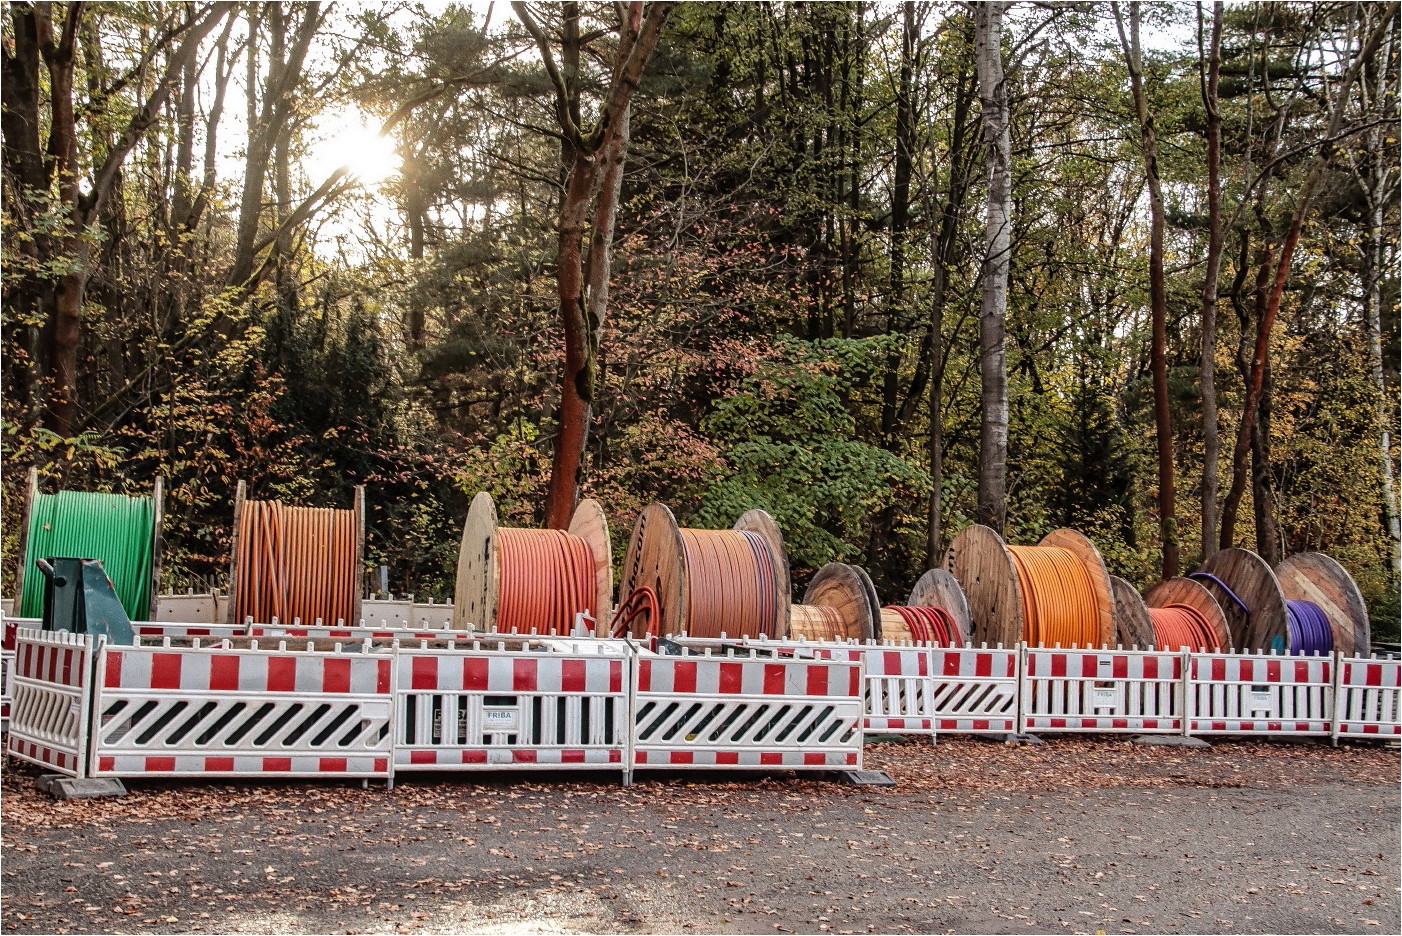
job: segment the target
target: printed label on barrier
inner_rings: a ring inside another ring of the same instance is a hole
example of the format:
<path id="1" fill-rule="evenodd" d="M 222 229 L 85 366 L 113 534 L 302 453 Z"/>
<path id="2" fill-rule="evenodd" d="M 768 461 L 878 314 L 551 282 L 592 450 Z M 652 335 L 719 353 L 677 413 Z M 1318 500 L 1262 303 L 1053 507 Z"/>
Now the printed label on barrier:
<path id="1" fill-rule="evenodd" d="M 485 706 L 482 710 L 483 725 L 484 729 L 492 731 L 514 731 L 518 729 L 520 711 L 514 707 L 507 708 L 503 707 L 490 708 Z"/>
<path id="2" fill-rule="evenodd" d="M 1095 688 L 1093 691 L 1093 707 L 1097 709 L 1108 708 L 1112 709 L 1118 707 L 1120 702 L 1120 693 L 1118 688 Z"/>
<path id="3" fill-rule="evenodd" d="M 1250 713 L 1254 715 L 1261 714 L 1268 715 L 1272 714 L 1274 706 L 1271 692 L 1253 688 L 1247 694 L 1247 702 Z"/>

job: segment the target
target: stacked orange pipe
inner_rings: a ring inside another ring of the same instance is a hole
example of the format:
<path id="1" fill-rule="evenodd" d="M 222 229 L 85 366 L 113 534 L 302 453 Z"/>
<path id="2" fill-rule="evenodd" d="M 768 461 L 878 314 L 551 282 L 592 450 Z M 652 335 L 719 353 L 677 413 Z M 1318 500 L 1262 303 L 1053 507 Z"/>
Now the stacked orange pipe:
<path id="1" fill-rule="evenodd" d="M 357 527 L 353 511 L 318 508 L 287 507 L 276 501 L 244 501 L 239 521 L 234 602 L 236 622 L 251 618 L 258 623 L 270 623 L 275 617 L 280 623 L 355 622 Z"/>
<path id="2" fill-rule="evenodd" d="M 1036 546 L 1008 546 L 1019 580 L 1024 626 L 1024 640 L 1032 646 L 1096 646 L 1100 641 L 1098 606 L 1091 573 L 1081 559 L 1064 548 Z"/>

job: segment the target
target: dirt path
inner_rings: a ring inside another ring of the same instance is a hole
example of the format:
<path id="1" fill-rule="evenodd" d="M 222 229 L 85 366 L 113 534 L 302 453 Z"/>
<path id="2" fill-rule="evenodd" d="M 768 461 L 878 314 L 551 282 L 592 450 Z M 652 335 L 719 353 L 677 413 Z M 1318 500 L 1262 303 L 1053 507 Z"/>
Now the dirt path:
<path id="1" fill-rule="evenodd" d="M 785 778 L 645 774 L 628 790 L 609 777 L 400 777 L 393 791 L 344 783 L 299 782 L 205 785 L 134 782 L 122 799 L 59 802 L 35 791 L 29 767 L 11 764 L 3 776 L 3 931 L 15 933 L 880 933 L 1399 932 L 1399 754 L 1380 747 L 1222 742 L 1209 749 L 1138 746 L 1119 739 L 1058 739 L 1041 746 L 1010 747 L 974 740 L 870 744 L 867 766 L 889 771 L 900 783 L 889 789 Z"/>

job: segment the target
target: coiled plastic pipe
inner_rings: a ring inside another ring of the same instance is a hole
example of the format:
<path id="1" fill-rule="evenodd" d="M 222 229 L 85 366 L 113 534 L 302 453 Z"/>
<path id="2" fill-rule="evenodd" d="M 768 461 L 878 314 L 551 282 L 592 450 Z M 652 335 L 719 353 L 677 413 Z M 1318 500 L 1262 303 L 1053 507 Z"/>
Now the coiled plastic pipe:
<path id="1" fill-rule="evenodd" d="M 750 531 L 716 531 L 682 528 L 680 532 L 687 568 L 687 630 L 692 637 L 745 636 L 775 636 L 779 598 L 773 556 L 762 537 Z"/>
<path id="2" fill-rule="evenodd" d="M 1098 605 L 1091 574 L 1082 560 L 1064 548 L 1035 546 L 1007 546 L 1019 578 L 1024 624 L 1024 638 L 1029 645 L 1094 646 L 1100 641 Z"/>
<path id="3" fill-rule="evenodd" d="M 240 512 L 233 601 L 236 622 L 252 618 L 256 623 L 283 622 L 352 622 L 355 610 L 357 529 L 353 511 L 321 508 L 288 507 L 274 501 L 245 501 Z"/>
<path id="4" fill-rule="evenodd" d="M 898 615 L 913 642 L 921 644 L 929 644 L 942 647 L 955 647 L 962 646 L 957 623 L 951 613 L 944 608 L 931 606 L 885 606 L 882 611 L 893 611 Z"/>
<path id="5" fill-rule="evenodd" d="M 1328 618 L 1319 606 L 1307 600 L 1286 600 L 1287 618 L 1288 652 L 1293 655 L 1327 655 L 1333 651 L 1333 633 Z"/>
<path id="6" fill-rule="evenodd" d="M 498 533 L 499 555 L 499 592 L 496 622 L 498 631 L 566 635 L 572 632 L 577 612 L 584 612 L 596 619 L 598 596 L 593 552 L 585 540 L 560 530 L 499 528 Z"/>
<path id="7" fill-rule="evenodd" d="M 1198 610 L 1188 605 L 1174 603 L 1161 608 L 1149 608 L 1148 612 L 1154 628 L 1156 648 L 1177 650 L 1185 648 L 1198 652 L 1208 652 L 1220 650 L 1210 624 Z"/>
<path id="8" fill-rule="evenodd" d="M 101 493 L 63 491 L 53 495 L 38 493 L 31 504 L 27 544 L 26 570 L 20 604 L 20 617 L 40 617 L 43 613 L 44 576 L 30 573 L 35 559 L 53 557 L 99 559 L 129 619 L 144 620 L 149 616 L 153 557 L 154 499 Z"/>

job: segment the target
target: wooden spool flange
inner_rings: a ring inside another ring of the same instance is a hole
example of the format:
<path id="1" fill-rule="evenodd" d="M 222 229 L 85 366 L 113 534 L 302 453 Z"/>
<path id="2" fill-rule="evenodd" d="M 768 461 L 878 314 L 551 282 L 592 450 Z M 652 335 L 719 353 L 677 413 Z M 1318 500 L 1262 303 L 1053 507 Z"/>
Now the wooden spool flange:
<path id="1" fill-rule="evenodd" d="M 792 638 L 814 640 L 846 639 L 869 640 L 873 638 L 879 608 L 873 607 L 858 567 L 839 562 L 829 562 L 817 571 L 805 592 L 802 604 L 792 604 L 786 636 Z M 826 623 L 816 610 L 819 606 L 835 609 L 842 621 L 843 633 L 838 635 L 828 633 Z"/>
<path id="2" fill-rule="evenodd" d="M 989 527 L 973 525 L 960 532 L 950 545 L 945 564 L 967 595 L 975 638 L 986 643 L 1011 645 L 1024 640 L 1025 628 L 1022 609 L 1021 585 L 1013 558 L 1001 536 Z M 1063 548 L 1085 563 L 1093 587 L 1097 619 L 1097 643 L 1108 647 L 1115 642 L 1114 606 L 1108 572 L 1097 548 L 1085 536 L 1074 530 L 1063 528 L 1048 533 L 1037 546 Z"/>
<path id="3" fill-rule="evenodd" d="M 1163 608 L 1176 604 L 1186 605 L 1198 611 L 1208 623 L 1220 649 L 1232 648 L 1232 639 L 1227 617 L 1218 601 L 1210 590 L 1196 580 L 1184 577 L 1175 577 L 1159 582 L 1146 593 L 1144 603 L 1150 608 Z"/>
<path id="4" fill-rule="evenodd" d="M 1118 576 L 1109 576 L 1115 606 L 1116 644 L 1130 648 L 1145 648 L 1156 645 L 1155 631 L 1144 599 L 1131 583 Z"/>
<path id="5" fill-rule="evenodd" d="M 967 646 L 972 642 L 972 620 L 967 599 L 956 577 L 945 569 L 930 569 L 923 574 L 912 589 L 906 607 L 939 607 L 949 613 L 954 620 L 960 645 Z M 896 611 L 887 609 L 881 612 L 882 638 L 890 640 L 910 640 L 909 628 Z"/>
<path id="6" fill-rule="evenodd" d="M 972 636 L 985 643 L 1011 646 L 1023 641 L 1024 624 L 1018 576 L 1012 559 L 1001 536 L 990 527 L 974 524 L 961 531 L 951 543 L 946 554 L 945 567 L 955 578 L 966 596 L 971 620 Z"/>
<path id="7" fill-rule="evenodd" d="M 686 633 L 692 636 L 704 636 L 693 632 L 692 622 L 686 620 L 689 592 L 687 560 L 681 532 L 671 511 L 663 504 L 653 504 L 645 508 L 636 522 L 625 558 L 619 592 L 623 601 L 636 587 L 651 586 L 657 595 L 661 618 L 658 633 L 665 635 Z M 781 533 L 770 515 L 761 510 L 746 511 L 732 529 L 757 534 L 769 549 L 775 572 L 776 610 L 771 633 L 779 637 L 787 635 L 791 601 L 789 569 Z M 758 635 L 728 634 L 733 637 Z"/>
<path id="8" fill-rule="evenodd" d="M 1288 600 L 1313 602 L 1324 612 L 1332 627 L 1334 649 L 1348 655 L 1367 656 L 1371 651 L 1370 626 L 1366 606 L 1357 585 L 1346 569 L 1330 556 L 1315 551 L 1292 555 L 1277 565 L 1275 572 L 1284 596 Z"/>
<path id="9" fill-rule="evenodd" d="M 473 498 L 465 520 L 458 561 L 453 608 L 452 628 L 456 630 L 492 630 L 496 628 L 501 576 L 498 515 L 489 492 L 481 491 Z M 585 499 L 576 507 L 567 532 L 586 541 L 594 558 L 597 603 L 593 609 L 597 626 L 606 628 L 612 607 L 612 556 L 607 521 L 597 500 Z"/>
<path id="10" fill-rule="evenodd" d="M 1284 653 L 1288 647 L 1287 615 L 1284 596 L 1279 581 L 1270 566 L 1257 553 L 1233 546 L 1218 552 L 1204 562 L 1199 571 L 1212 574 L 1223 581 L 1248 608 L 1246 613 L 1210 579 L 1197 578 L 1217 600 L 1227 618 L 1232 648 L 1238 650 L 1278 650 Z"/>

